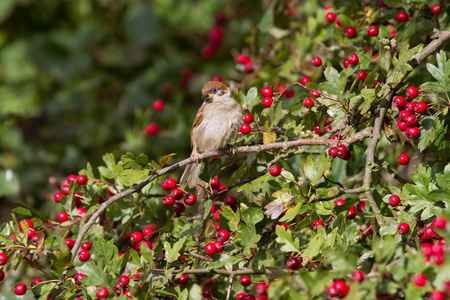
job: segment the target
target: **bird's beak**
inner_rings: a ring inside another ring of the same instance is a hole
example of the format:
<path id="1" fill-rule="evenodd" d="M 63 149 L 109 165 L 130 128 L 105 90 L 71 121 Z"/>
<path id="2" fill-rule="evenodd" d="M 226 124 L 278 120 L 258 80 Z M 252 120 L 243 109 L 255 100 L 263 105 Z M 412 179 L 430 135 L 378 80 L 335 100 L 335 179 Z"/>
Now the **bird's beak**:
<path id="1" fill-rule="evenodd" d="M 202 95 L 202 99 L 206 100 L 211 99 L 213 95 L 210 93 L 205 93 L 203 94 Z"/>

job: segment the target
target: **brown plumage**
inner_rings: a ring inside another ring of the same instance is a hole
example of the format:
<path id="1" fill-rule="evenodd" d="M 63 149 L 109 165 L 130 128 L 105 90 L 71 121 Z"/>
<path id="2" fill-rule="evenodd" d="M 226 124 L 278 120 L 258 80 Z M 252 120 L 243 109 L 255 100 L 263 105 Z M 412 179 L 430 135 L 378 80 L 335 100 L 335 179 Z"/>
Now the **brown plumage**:
<path id="1" fill-rule="evenodd" d="M 238 132 L 241 124 L 242 111 L 240 106 L 231 96 L 231 91 L 223 82 L 209 81 L 202 87 L 202 97 L 204 101 L 198 111 L 192 127 L 191 136 L 192 153 L 191 156 L 198 158 L 202 153 L 224 149 L 233 136 Z M 181 178 L 180 185 L 193 188 L 199 183 L 199 175 L 202 163 L 196 162 L 187 166 Z"/>

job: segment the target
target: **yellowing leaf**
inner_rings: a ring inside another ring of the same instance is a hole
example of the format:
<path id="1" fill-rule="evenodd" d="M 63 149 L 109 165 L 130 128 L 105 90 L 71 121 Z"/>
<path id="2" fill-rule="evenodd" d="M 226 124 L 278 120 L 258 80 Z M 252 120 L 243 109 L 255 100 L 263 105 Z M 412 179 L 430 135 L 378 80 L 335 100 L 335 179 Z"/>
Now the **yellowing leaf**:
<path id="1" fill-rule="evenodd" d="M 276 138 L 276 134 L 273 132 L 264 132 L 263 135 L 263 143 L 266 144 L 272 143 L 275 142 Z"/>
<path id="2" fill-rule="evenodd" d="M 172 153 L 170 154 L 169 154 L 160 159 L 159 163 L 159 167 L 162 168 L 172 157 L 176 155 L 176 153 Z"/>

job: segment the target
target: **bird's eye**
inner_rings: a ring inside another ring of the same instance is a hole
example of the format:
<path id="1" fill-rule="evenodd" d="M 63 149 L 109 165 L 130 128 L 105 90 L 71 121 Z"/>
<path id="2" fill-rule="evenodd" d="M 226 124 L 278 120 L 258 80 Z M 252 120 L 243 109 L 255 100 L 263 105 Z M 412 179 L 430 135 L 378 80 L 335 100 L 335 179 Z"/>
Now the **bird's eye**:
<path id="1" fill-rule="evenodd" d="M 216 93 L 217 90 L 214 88 L 212 91 L 212 93 Z"/>

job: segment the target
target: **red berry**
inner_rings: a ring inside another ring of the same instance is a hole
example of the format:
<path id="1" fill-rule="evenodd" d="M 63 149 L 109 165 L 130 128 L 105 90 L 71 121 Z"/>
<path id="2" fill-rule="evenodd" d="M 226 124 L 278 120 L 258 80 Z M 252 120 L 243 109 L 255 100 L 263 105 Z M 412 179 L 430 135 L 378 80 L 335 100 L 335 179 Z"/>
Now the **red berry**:
<path id="1" fill-rule="evenodd" d="M 397 96 L 393 99 L 396 106 L 397 106 L 399 110 L 404 110 L 405 108 L 406 102 L 404 98 L 405 97 L 399 96 Z"/>
<path id="2" fill-rule="evenodd" d="M 398 156 L 398 160 L 399 164 L 404 165 L 408 164 L 410 160 L 410 159 L 409 155 L 403 153 Z"/>
<path id="3" fill-rule="evenodd" d="M 446 221 L 445 217 L 440 217 L 436 218 L 433 222 L 434 224 L 434 228 L 435 226 L 436 228 L 441 230 L 445 230 L 447 223 L 447 219 Z"/>
<path id="4" fill-rule="evenodd" d="M 405 107 L 407 111 L 411 113 L 415 113 L 416 109 L 416 103 L 414 102 L 409 102 L 407 103 L 406 103 Z"/>
<path id="5" fill-rule="evenodd" d="M 286 231 L 288 230 L 288 226 L 285 224 L 280 222 L 276 222 L 272 224 L 272 230 L 275 231 L 277 226 L 279 226 L 284 227 L 282 228 Z"/>
<path id="6" fill-rule="evenodd" d="M 407 123 L 400 120 L 398 121 L 397 122 L 397 127 L 400 129 L 398 130 L 404 131 L 408 128 L 408 124 Z"/>
<path id="7" fill-rule="evenodd" d="M 86 242 L 82 244 L 81 247 L 83 250 L 90 250 L 92 246 L 92 244 L 88 242 Z"/>
<path id="8" fill-rule="evenodd" d="M 427 278 L 426 276 L 422 274 L 419 274 L 414 277 L 414 283 L 417 287 L 421 287 L 425 286 L 426 282 L 427 282 Z"/>
<path id="9" fill-rule="evenodd" d="M 79 185 L 83 185 L 87 183 L 87 177 L 84 175 L 79 175 L 77 178 L 77 182 Z"/>
<path id="10" fill-rule="evenodd" d="M 312 62 L 313 65 L 317 67 L 321 66 L 322 65 L 322 61 L 320 57 L 313 57 Z"/>
<path id="11" fill-rule="evenodd" d="M 334 202 L 335 206 L 340 206 L 345 204 L 345 199 L 339 199 Z"/>
<path id="12" fill-rule="evenodd" d="M 353 27 L 347 27 L 345 30 L 345 36 L 349 38 L 352 38 L 356 36 L 356 29 Z"/>
<path id="13" fill-rule="evenodd" d="M 312 229 L 315 231 L 317 231 L 317 229 L 320 225 L 321 226 L 323 227 L 324 225 L 323 221 L 319 220 L 315 220 L 311 225 Z"/>
<path id="14" fill-rule="evenodd" d="M 249 286 L 252 282 L 251 278 L 248 276 L 242 276 L 240 280 L 241 285 L 245 287 Z"/>
<path id="15" fill-rule="evenodd" d="M 275 177 L 279 176 L 281 173 L 281 167 L 280 167 L 277 165 L 272 165 L 269 169 L 270 176 L 271 175 Z"/>
<path id="16" fill-rule="evenodd" d="M 219 209 L 215 211 L 213 217 L 215 220 L 219 222 L 220 220 L 220 215 L 223 211 L 220 209 Z"/>
<path id="17" fill-rule="evenodd" d="M 310 95 L 314 97 L 315 98 L 321 97 L 320 96 L 320 94 L 317 89 L 313 89 L 310 91 Z"/>
<path id="18" fill-rule="evenodd" d="M 80 207 L 77 209 L 78 215 L 81 219 L 87 212 L 85 208 L 81 207 Z"/>
<path id="19" fill-rule="evenodd" d="M 60 222 L 64 222 L 68 220 L 68 214 L 64 211 L 61 212 L 57 214 L 59 215 L 57 217 Z"/>
<path id="20" fill-rule="evenodd" d="M 138 243 L 143 240 L 143 234 L 140 232 L 136 231 L 131 234 L 131 241 L 134 243 Z"/>
<path id="21" fill-rule="evenodd" d="M 34 224 L 33 223 L 32 221 L 28 219 L 23 219 L 25 220 L 21 220 L 19 223 L 19 227 L 22 232 L 23 232 L 22 225 L 22 223 L 26 223 L 26 224 L 28 228 L 32 228 Z"/>
<path id="22" fill-rule="evenodd" d="M 245 64 L 249 62 L 250 61 L 251 61 L 249 57 L 247 55 L 243 54 L 239 54 L 237 58 L 237 62 L 240 64 Z"/>
<path id="23" fill-rule="evenodd" d="M 8 260 L 8 256 L 4 253 L 0 253 L 0 266 L 1 266 L 5 265 Z"/>
<path id="24" fill-rule="evenodd" d="M 402 11 L 398 13 L 396 17 L 396 18 L 399 22 L 403 22 L 407 21 L 409 17 L 407 13 L 403 11 Z"/>
<path id="25" fill-rule="evenodd" d="M 368 28 L 367 33 L 371 36 L 377 36 L 379 34 L 379 30 L 377 26 L 373 25 L 370 25 Z"/>
<path id="26" fill-rule="evenodd" d="M 167 195 L 162 198 L 162 203 L 166 206 L 173 206 L 174 202 L 175 202 L 172 196 L 168 195 Z"/>
<path id="27" fill-rule="evenodd" d="M 397 230 L 400 235 L 403 235 L 408 233 L 410 229 L 410 226 L 406 223 L 400 223 L 398 226 Z"/>
<path id="28" fill-rule="evenodd" d="M 324 133 L 320 130 L 320 126 L 318 125 L 317 124 L 314 128 L 315 133 L 317 134 L 321 134 Z"/>
<path id="29" fill-rule="evenodd" d="M 185 206 L 184 204 L 180 202 L 176 202 L 175 204 L 174 202 L 173 208 L 175 213 L 180 214 L 184 212 L 185 210 Z"/>
<path id="30" fill-rule="evenodd" d="M 406 89 L 406 94 L 408 98 L 413 99 L 417 97 L 419 92 L 417 88 L 413 86 L 411 86 Z"/>
<path id="31" fill-rule="evenodd" d="M 419 114 L 421 114 L 427 111 L 427 104 L 424 102 L 420 101 L 416 103 L 416 112 Z"/>
<path id="32" fill-rule="evenodd" d="M 434 3 L 433 5 L 432 3 L 431 9 L 432 13 L 437 14 L 439 14 L 440 13 L 442 8 L 440 4 L 438 3 Z"/>
<path id="33" fill-rule="evenodd" d="M 162 184 L 162 188 L 165 190 L 171 190 L 175 188 L 177 184 L 175 180 L 171 178 L 168 178 L 164 179 L 164 180 Z"/>
<path id="34" fill-rule="evenodd" d="M 357 75 L 357 76 L 359 80 L 364 82 L 367 78 L 368 74 L 364 71 L 360 71 Z"/>
<path id="35" fill-rule="evenodd" d="M 307 83 L 311 82 L 311 79 L 308 77 L 306 76 L 301 79 L 301 83 L 302 85 L 306 85 Z"/>
<path id="36" fill-rule="evenodd" d="M 442 292 L 438 290 L 435 290 L 431 292 L 429 298 L 431 300 L 443 300 L 447 299 L 447 295 Z"/>
<path id="37" fill-rule="evenodd" d="M 364 274 L 363 272 L 359 270 L 356 270 L 351 273 L 350 280 L 353 282 L 359 282 L 359 283 L 363 281 L 364 279 Z"/>
<path id="38" fill-rule="evenodd" d="M 155 111 L 160 111 L 164 110 L 164 108 L 165 104 L 163 100 L 159 99 L 158 99 L 154 101 L 152 106 Z"/>
<path id="39" fill-rule="evenodd" d="M 5 276 L 5 275 L 4 271 L 0 269 L 0 282 L 4 280 Z"/>
<path id="40" fill-rule="evenodd" d="M 347 58 L 343 60 L 343 64 L 344 68 L 348 68 L 350 65 L 350 63 L 348 59 Z"/>
<path id="41" fill-rule="evenodd" d="M 359 62 L 359 58 L 357 54 L 355 53 L 351 53 L 350 55 L 349 53 L 348 59 L 349 63 L 353 65 L 357 64 Z"/>
<path id="42" fill-rule="evenodd" d="M 58 192 L 54 194 L 54 198 L 55 202 L 59 203 L 61 199 L 64 195 L 63 193 L 59 192 Z"/>
<path id="43" fill-rule="evenodd" d="M 267 108 L 271 106 L 273 103 L 273 99 L 272 97 L 266 96 L 265 98 L 264 96 L 263 102 L 263 106 Z"/>
<path id="44" fill-rule="evenodd" d="M 119 278 L 119 285 L 120 283 L 122 287 L 125 288 L 128 286 L 130 280 L 127 276 L 121 275 Z"/>
<path id="45" fill-rule="evenodd" d="M 333 284 L 333 286 L 336 290 L 339 298 L 343 298 L 348 294 L 349 290 L 349 286 L 347 285 L 346 284 L 344 280 L 336 280 Z"/>
<path id="46" fill-rule="evenodd" d="M 262 96 L 267 97 L 272 97 L 273 93 L 273 89 L 269 87 L 264 87 L 262 90 Z"/>
<path id="47" fill-rule="evenodd" d="M 81 250 L 78 255 L 80 261 L 84 262 L 88 260 L 89 260 L 90 256 L 90 253 L 86 250 Z"/>
<path id="48" fill-rule="evenodd" d="M 143 230 L 142 234 L 143 232 L 143 237 L 146 238 L 152 233 L 153 233 L 153 232 L 152 228 L 148 227 L 147 227 Z"/>
<path id="49" fill-rule="evenodd" d="M 185 204 L 190 206 L 195 204 L 196 200 L 196 195 L 192 193 L 188 193 L 184 196 L 184 200 Z"/>
<path id="50" fill-rule="evenodd" d="M 298 270 L 301 266 L 300 260 L 299 259 L 295 257 L 292 257 L 287 261 L 286 265 L 288 269 L 293 270 Z"/>
<path id="51" fill-rule="evenodd" d="M 27 289 L 25 284 L 23 283 L 18 283 L 15 287 L 15 294 L 18 295 L 23 295 L 25 294 Z"/>
<path id="52" fill-rule="evenodd" d="M 159 130 L 159 128 L 158 124 L 154 123 L 149 123 L 144 129 L 145 134 L 148 136 L 153 136 L 157 134 Z"/>
<path id="53" fill-rule="evenodd" d="M 217 249 L 214 243 L 207 243 L 206 246 L 206 254 L 210 256 L 214 254 L 215 253 Z"/>
<path id="54" fill-rule="evenodd" d="M 99 287 L 96 292 L 96 296 L 99 298 L 104 299 L 102 298 L 107 298 L 108 296 L 108 290 L 104 287 Z"/>
<path id="55" fill-rule="evenodd" d="M 326 14 L 326 18 L 329 23 L 334 22 L 336 18 L 336 14 L 333 12 L 329 12 Z"/>
<path id="56" fill-rule="evenodd" d="M 411 115 L 406 118 L 406 123 L 409 125 L 407 126 L 412 126 L 416 125 L 418 121 L 416 116 L 415 115 Z"/>
<path id="57" fill-rule="evenodd" d="M 329 155 L 333 156 L 331 157 L 336 157 L 338 154 L 337 148 L 335 147 L 331 147 L 328 151 Z"/>
<path id="58" fill-rule="evenodd" d="M 245 135 L 250 133 L 251 131 L 251 126 L 249 124 L 245 123 L 244 123 L 241 125 L 240 132 Z"/>
<path id="59" fill-rule="evenodd" d="M 73 175 L 70 175 L 67 177 L 67 181 L 70 185 L 70 183 L 75 181 L 77 180 L 77 176 L 72 174 Z"/>
<path id="60" fill-rule="evenodd" d="M 247 113 L 243 116 L 243 121 L 248 124 L 251 124 L 249 123 L 253 122 L 253 116 L 251 114 Z"/>
<path id="61" fill-rule="evenodd" d="M 356 216 L 355 206 L 352 206 L 348 211 L 346 218 L 349 219 L 354 219 Z"/>
<path id="62" fill-rule="evenodd" d="M 217 75 L 218 76 L 214 76 L 213 79 L 213 81 L 222 82 L 223 82 L 223 81 L 222 77 L 221 77 Z"/>
<path id="63" fill-rule="evenodd" d="M 172 190 L 171 189 L 170 196 L 174 197 L 172 198 L 177 201 L 178 200 L 182 199 L 184 195 L 184 193 L 181 189 L 177 188 L 176 188 Z"/>
<path id="64" fill-rule="evenodd" d="M 340 158 L 342 158 L 346 156 L 348 151 L 345 145 L 341 144 L 337 146 L 337 153 Z"/>
<path id="65" fill-rule="evenodd" d="M 68 246 L 70 249 L 73 248 L 74 244 L 75 246 L 75 241 L 71 239 L 67 239 L 65 242 L 66 246 Z"/>
<path id="66" fill-rule="evenodd" d="M 401 201 L 399 196 L 397 195 L 391 195 L 389 199 L 389 204 L 393 207 L 395 207 L 399 205 L 400 201 Z"/>
<path id="67" fill-rule="evenodd" d="M 220 241 L 223 243 L 227 241 L 229 239 L 230 235 L 228 231 L 223 229 L 223 230 L 218 231 L 217 236 L 218 236 Z"/>
<path id="68" fill-rule="evenodd" d="M 206 298 L 212 298 L 212 293 L 209 289 L 205 289 L 202 294 L 203 297 Z"/>
<path id="69" fill-rule="evenodd" d="M 307 108 L 309 108 L 314 105 L 314 103 L 312 99 L 313 98 L 308 97 L 303 100 L 303 105 Z"/>
<path id="70" fill-rule="evenodd" d="M 227 196 L 225 199 L 225 204 L 228 206 L 233 206 L 237 204 L 237 199 L 233 196 Z"/>
<path id="71" fill-rule="evenodd" d="M 408 138 L 413 139 L 418 138 L 420 134 L 420 129 L 417 127 L 410 127 L 405 130 L 405 134 Z"/>
<path id="72" fill-rule="evenodd" d="M 189 282 L 188 281 L 189 278 L 187 274 L 184 274 L 180 276 L 179 281 L 181 285 L 185 285 Z"/>

